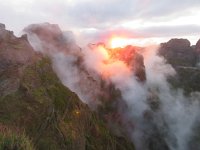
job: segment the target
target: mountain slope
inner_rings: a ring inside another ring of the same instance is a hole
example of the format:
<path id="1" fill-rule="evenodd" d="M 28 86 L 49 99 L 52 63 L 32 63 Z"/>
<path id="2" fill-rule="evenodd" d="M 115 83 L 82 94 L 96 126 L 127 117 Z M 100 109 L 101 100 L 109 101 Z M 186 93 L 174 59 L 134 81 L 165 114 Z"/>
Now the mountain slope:
<path id="1" fill-rule="evenodd" d="M 0 123 L 8 128 L 18 130 L 19 133 L 25 133 L 31 140 L 36 149 L 50 149 L 54 150 L 58 149 L 83 150 L 85 149 L 90 150 L 106 150 L 104 149 L 115 150 L 117 149 L 122 150 L 130 150 L 134 149 L 133 145 L 123 137 L 118 137 L 112 134 L 107 128 L 104 122 L 96 113 L 91 111 L 88 107 L 80 101 L 76 94 L 72 92 L 61 83 L 54 72 L 53 72 L 49 58 L 45 57 L 38 53 L 34 52 L 25 35 L 20 38 L 15 37 L 12 32 L 5 30 L 5 26 L 1 24 L 0 29 L 0 98 Z"/>

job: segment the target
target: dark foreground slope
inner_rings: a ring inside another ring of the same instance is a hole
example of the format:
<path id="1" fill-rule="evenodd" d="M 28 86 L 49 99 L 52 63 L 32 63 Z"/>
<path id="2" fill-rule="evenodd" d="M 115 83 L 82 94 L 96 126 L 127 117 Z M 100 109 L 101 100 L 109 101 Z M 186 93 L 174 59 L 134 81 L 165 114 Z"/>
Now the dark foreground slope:
<path id="1" fill-rule="evenodd" d="M 124 138 L 113 135 L 107 128 L 104 122 L 96 113 L 91 111 L 87 106 L 80 101 L 76 94 L 72 92 L 67 88 L 63 86 L 52 69 L 50 60 L 40 54 L 35 53 L 27 40 L 26 36 L 22 36 L 21 38 L 16 38 L 12 32 L 5 30 L 5 25 L 0 25 L 0 128 L 9 129 L 9 134 L 13 135 L 17 134 L 17 136 L 24 136 L 27 144 L 30 145 L 29 149 L 36 147 L 33 149 L 50 150 L 60 150 L 64 149 L 75 150 L 118 150 L 132 150 L 134 149 L 133 145 Z M 6 142 L 10 140 L 2 141 L 6 139 L 1 137 L 5 135 L 5 130 L 0 129 L 0 143 L 7 143 L 7 145 L 0 145 L 1 149 L 9 149 L 8 146 L 14 144 Z M 27 147 L 23 148 L 18 144 L 15 145 L 13 149 L 27 149 Z"/>

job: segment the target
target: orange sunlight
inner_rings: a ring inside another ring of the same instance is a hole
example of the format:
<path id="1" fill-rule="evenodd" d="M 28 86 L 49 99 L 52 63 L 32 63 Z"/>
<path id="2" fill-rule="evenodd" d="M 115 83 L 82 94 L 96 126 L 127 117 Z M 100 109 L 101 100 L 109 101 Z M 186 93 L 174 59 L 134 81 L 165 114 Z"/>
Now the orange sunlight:
<path id="1" fill-rule="evenodd" d="M 127 44 L 128 46 L 129 40 L 129 39 L 122 37 L 112 37 L 109 41 L 109 47 L 112 48 L 118 48 L 118 47 L 122 48 L 126 46 Z"/>
<path id="2" fill-rule="evenodd" d="M 124 50 L 122 49 L 117 49 L 113 51 L 113 50 L 108 48 L 108 49 L 102 45 L 97 45 L 97 47 L 95 49 L 95 54 L 99 55 L 98 56 L 96 59 L 97 63 L 96 64 L 96 69 L 104 78 L 108 78 L 112 77 L 113 78 L 119 76 L 117 75 L 129 76 L 131 73 L 130 69 L 127 64 L 126 65 L 125 59 L 122 59 L 125 54 L 126 54 Z M 118 44 L 113 47 L 117 46 L 115 47 L 123 46 L 127 46 L 125 45 L 118 45 Z M 126 40 L 124 39 L 123 39 L 124 41 Z"/>

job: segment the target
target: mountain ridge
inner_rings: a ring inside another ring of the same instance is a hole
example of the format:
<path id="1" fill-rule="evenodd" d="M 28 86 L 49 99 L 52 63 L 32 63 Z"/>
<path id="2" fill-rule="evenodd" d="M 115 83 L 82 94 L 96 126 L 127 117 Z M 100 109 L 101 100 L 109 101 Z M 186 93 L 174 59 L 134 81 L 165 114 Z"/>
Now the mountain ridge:
<path id="1" fill-rule="evenodd" d="M 67 87 L 63 85 L 52 67 L 52 62 L 48 55 L 51 51 L 51 47 L 43 46 L 44 54 L 41 54 L 40 48 L 36 53 L 29 43 L 26 34 L 18 38 L 14 36 L 13 32 L 5 30 L 5 25 L 0 24 L 0 54 L 0 110 L 0 123 L 11 128 L 16 127 L 20 130 L 24 130 L 26 134 L 31 140 L 36 149 L 52 149 L 91 150 L 96 149 L 101 150 L 105 149 L 114 150 L 134 150 L 134 144 L 129 140 L 130 136 L 123 128 L 134 128 L 134 122 L 131 121 L 124 125 L 123 116 L 116 111 L 117 106 L 121 105 L 122 112 L 128 108 L 127 104 L 117 100 L 121 98 L 121 93 L 114 85 L 103 82 L 99 83 L 95 81 L 94 84 L 99 84 L 100 88 L 107 92 L 102 94 L 98 97 L 102 103 L 97 109 L 96 112 L 91 110 L 86 104 L 82 103 L 79 97 Z M 189 41 L 185 39 L 173 39 L 165 43 L 161 44 L 157 54 L 165 58 L 165 61 L 173 66 L 177 72 L 176 76 L 169 77 L 169 80 L 176 90 L 178 88 L 183 88 L 187 94 L 194 91 L 200 91 L 199 82 L 200 72 L 198 68 L 199 44 L 195 46 L 191 46 Z M 88 73 L 83 67 L 79 47 L 68 45 L 65 42 L 66 38 L 62 36 L 62 32 L 57 25 L 53 25 L 46 23 L 43 27 L 36 25 L 29 26 L 31 30 L 25 29 L 37 34 L 46 43 L 50 43 L 66 54 L 70 54 L 77 57 L 73 63 L 73 65 L 78 67 L 82 72 L 87 77 Z M 138 82 L 142 84 L 146 82 L 146 75 L 143 57 L 135 52 L 134 47 L 130 46 L 123 49 L 115 49 L 121 53 L 120 59 L 132 67 Z M 165 150 L 169 149 L 161 137 L 162 133 L 153 128 L 154 132 L 150 133 L 144 137 L 150 150 L 159 150 L 161 146 Z M 147 111 L 143 114 L 146 121 L 153 127 L 152 115 L 160 106 L 157 95 L 150 88 L 148 100 L 153 111 Z M 78 85 L 83 88 L 87 81 L 91 81 L 95 78 L 90 77 L 86 78 L 81 79 Z M 93 82 L 89 82 L 91 87 L 83 92 L 93 92 Z M 130 58 L 122 53 L 127 50 Z M 67 46 L 69 51 L 65 51 Z M 75 48 L 75 52 L 70 50 Z M 132 53 L 135 53 L 132 59 Z M 114 58 L 119 56 L 113 56 Z"/>
<path id="2" fill-rule="evenodd" d="M 86 104 L 82 103 L 76 94 L 64 86 L 62 84 L 54 72 L 52 68 L 50 59 L 37 52 L 35 52 L 28 42 L 26 35 L 19 38 L 15 37 L 12 32 L 6 30 L 5 26 L 1 25 L 0 34 L 1 38 L 0 45 L 0 91 L 1 96 L 0 97 L 0 123 L 8 128 L 13 129 L 18 128 L 21 134 L 24 132 L 26 136 L 28 136 L 36 149 L 69 149 L 73 150 L 96 149 L 134 149 L 133 144 L 124 137 L 118 137 L 109 131 L 104 122 L 98 115 L 97 113 L 91 111 Z"/>

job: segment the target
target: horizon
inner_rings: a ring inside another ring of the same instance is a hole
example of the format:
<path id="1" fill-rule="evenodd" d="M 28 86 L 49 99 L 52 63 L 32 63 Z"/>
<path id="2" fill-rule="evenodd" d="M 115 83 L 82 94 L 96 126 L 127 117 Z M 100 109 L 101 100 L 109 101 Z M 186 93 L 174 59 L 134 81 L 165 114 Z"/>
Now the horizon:
<path id="1" fill-rule="evenodd" d="M 81 1 L 75 0 L 66 0 L 68 1 L 61 0 L 57 1 L 53 0 L 49 1 L 45 0 L 44 1 L 34 0 L 14 0 L 16 1 L 8 0 L 6 1 L 0 0 L 1 4 L 1 12 L 0 19 L 2 23 L 6 24 L 7 29 L 14 31 L 15 35 L 20 36 L 23 29 L 27 26 L 34 23 L 35 24 L 45 22 L 56 24 L 58 24 L 63 31 L 73 31 L 78 42 L 83 43 L 102 41 L 108 36 L 112 34 L 119 36 L 119 37 L 124 36 L 131 40 L 133 44 L 140 45 L 145 44 L 143 45 L 159 44 L 173 38 L 187 38 L 193 46 L 198 41 L 200 32 L 200 22 L 198 18 L 200 14 L 198 11 L 200 7 L 200 2 L 195 0 L 189 1 L 186 0 L 182 1 L 175 1 L 169 0 L 170 1 L 141 0 L 143 1 L 136 0 L 132 1 L 126 0 L 127 1 L 118 0 L 104 1 L 96 0 L 98 1 L 86 0 Z"/>
<path id="2" fill-rule="evenodd" d="M 191 36 L 189 37 L 185 36 L 179 37 L 180 36 L 175 37 L 171 37 L 155 38 L 154 37 L 148 38 L 141 38 L 143 37 L 137 38 L 131 38 L 123 36 L 120 37 L 120 35 L 115 37 L 117 38 L 121 38 L 121 39 L 124 43 L 123 42 L 122 46 L 130 45 L 142 47 L 146 47 L 150 46 L 159 45 L 162 43 L 165 43 L 172 39 L 186 39 L 190 42 L 191 46 L 196 45 L 196 44 L 200 38 Z M 78 36 L 74 35 L 76 37 L 73 37 L 76 41 L 77 44 L 79 44 L 79 46 L 83 46 L 83 47 L 90 43 L 100 43 L 102 42 L 109 45 L 110 43 L 111 37 L 107 36 L 109 37 L 102 39 L 91 39 L 91 41 L 87 40 L 85 41 L 79 38 Z M 27 34 L 23 32 L 23 30 L 18 33 L 18 35 L 14 30 L 13 32 L 16 37 L 20 37 L 24 34 Z M 12 31 L 7 26 L 7 24 L 5 24 L 6 29 L 7 30 Z M 61 29 L 63 28 L 60 28 L 62 32 L 68 32 Z M 35 24 L 44 24 L 42 23 L 32 23 Z M 80 42 L 76 40 L 84 41 L 85 42 Z M 4 24 L 4 23 L 0 22 L 0 23 Z M 58 23 L 57 25 L 60 27 Z M 50 25 L 51 23 L 48 22 Z M 73 30 L 72 33 L 74 34 Z M 46 23 L 48 23 L 47 22 L 43 22 Z"/>

